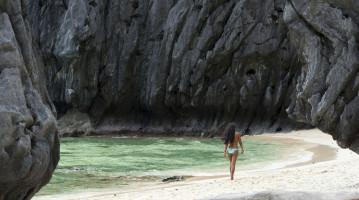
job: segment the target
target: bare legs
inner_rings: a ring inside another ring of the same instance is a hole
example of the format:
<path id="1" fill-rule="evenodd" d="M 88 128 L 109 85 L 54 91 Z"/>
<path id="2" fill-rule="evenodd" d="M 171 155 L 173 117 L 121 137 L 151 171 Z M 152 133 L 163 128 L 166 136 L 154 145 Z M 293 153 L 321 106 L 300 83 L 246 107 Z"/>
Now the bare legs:
<path id="1" fill-rule="evenodd" d="M 228 156 L 230 163 L 230 175 L 232 181 L 234 177 L 233 177 L 234 175 L 236 162 L 238 155 L 239 150 L 238 152 L 238 150 L 234 152 L 233 155 L 228 154 Z"/>
<path id="2" fill-rule="evenodd" d="M 233 156 L 231 154 L 227 153 L 230 163 L 230 170 L 231 180 L 233 180 L 232 169 L 232 160 Z"/>

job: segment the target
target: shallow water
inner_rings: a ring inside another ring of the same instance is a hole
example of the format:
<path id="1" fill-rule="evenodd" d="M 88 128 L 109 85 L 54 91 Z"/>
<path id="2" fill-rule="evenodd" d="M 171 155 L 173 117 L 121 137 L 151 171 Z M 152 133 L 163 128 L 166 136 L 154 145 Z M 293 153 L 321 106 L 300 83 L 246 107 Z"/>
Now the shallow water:
<path id="1" fill-rule="evenodd" d="M 126 137 L 122 138 L 118 137 L 94 137 L 90 138 L 63 138 L 61 141 L 61 158 L 51 180 L 37 195 L 47 195 L 76 192 L 92 189 L 118 187 L 129 185 L 140 182 L 153 181 L 161 181 L 162 179 L 170 176 L 179 175 L 189 176 L 194 175 L 204 175 L 210 173 L 222 171 L 228 167 L 228 158 L 223 158 L 224 145 L 220 139 L 169 138 L 142 138 Z M 239 169 L 249 167 L 254 164 L 266 163 L 274 160 L 278 160 L 282 158 L 284 154 L 278 153 L 284 148 L 289 148 L 284 144 L 272 141 L 263 141 L 259 140 L 243 139 L 245 153 L 239 156 L 237 161 Z"/>

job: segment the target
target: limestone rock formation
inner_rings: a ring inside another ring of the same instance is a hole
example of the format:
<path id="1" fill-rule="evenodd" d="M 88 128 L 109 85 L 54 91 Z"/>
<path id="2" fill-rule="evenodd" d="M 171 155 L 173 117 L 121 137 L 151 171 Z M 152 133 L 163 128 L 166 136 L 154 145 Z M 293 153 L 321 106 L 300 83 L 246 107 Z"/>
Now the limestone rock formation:
<path id="1" fill-rule="evenodd" d="M 0 199 L 8 200 L 23 199 L 29 199 L 43 186 L 49 181 L 59 159 L 59 140 L 55 115 L 56 111 L 46 91 L 45 78 L 42 61 L 41 54 L 32 39 L 30 28 L 25 14 L 22 10 L 24 5 L 20 0 L 0 0 L 0 110 Z"/>
<path id="2" fill-rule="evenodd" d="M 36 39 L 41 49 L 45 62 L 49 93 L 61 116 L 69 108 L 74 107 L 83 112 L 88 113 L 97 132 L 128 130 L 147 132 L 162 132 L 215 134 L 229 121 L 237 122 L 239 129 L 247 134 L 258 134 L 264 131 L 273 132 L 307 127 L 307 125 L 290 120 L 285 110 L 289 106 L 292 93 L 295 87 L 295 76 L 299 74 L 301 65 L 298 61 L 297 51 L 292 46 L 287 36 L 287 28 L 283 22 L 283 12 L 285 1 L 268 1 L 264 4 L 260 1 L 193 1 L 189 0 L 177 1 L 163 1 L 159 0 L 143 1 L 130 0 L 120 1 L 83 0 L 77 1 L 28 1 L 28 9 Z"/>
<path id="3" fill-rule="evenodd" d="M 359 142 L 357 135 L 359 129 L 358 120 L 358 44 L 359 2 L 352 0 L 221 0 L 214 1 L 192 0 L 171 1 L 155 0 L 64 0 L 60 1 L 40 0 L 25 0 L 35 39 L 41 50 L 44 60 L 49 93 L 61 117 L 70 107 L 89 115 L 95 133 L 126 131 L 189 133 L 209 135 L 217 134 L 225 124 L 233 120 L 245 134 L 258 134 L 265 131 L 272 132 L 315 126 L 331 134 L 340 146 L 359 152 Z"/>
<path id="4" fill-rule="evenodd" d="M 359 31 L 359 2 L 350 0 L 344 1 L 335 0 L 325 1 L 312 1 L 292 0 L 287 3 L 284 10 L 284 20 L 288 27 L 288 34 L 291 42 L 298 50 L 302 65 L 301 72 L 297 79 L 297 83 L 291 104 L 287 111 L 291 118 L 300 121 L 306 122 L 318 127 L 322 130 L 331 134 L 341 147 L 348 148 L 359 153 L 359 137 L 358 139 L 359 125 L 357 122 L 359 118 L 359 99 L 358 95 L 359 83 L 359 51 L 358 47 Z"/>

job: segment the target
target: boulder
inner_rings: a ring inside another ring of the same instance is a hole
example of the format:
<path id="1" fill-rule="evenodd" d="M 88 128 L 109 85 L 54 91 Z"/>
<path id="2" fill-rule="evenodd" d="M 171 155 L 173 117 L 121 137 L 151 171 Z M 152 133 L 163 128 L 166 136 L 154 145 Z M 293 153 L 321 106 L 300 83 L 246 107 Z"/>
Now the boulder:
<path id="1" fill-rule="evenodd" d="M 41 53 L 32 39 L 30 27 L 25 14 L 22 10 L 23 3 L 19 0 L 0 0 L 0 110 L 0 199 L 30 199 L 43 186 L 48 183 L 56 166 L 59 159 L 59 142 L 58 131 L 56 121 L 56 111 L 47 93 Z"/>
<path id="2" fill-rule="evenodd" d="M 303 65 L 300 73 L 297 78 L 297 83 L 293 95 L 291 105 L 286 109 L 289 116 L 295 120 L 305 122 L 317 127 L 323 131 L 331 134 L 341 147 L 348 148 L 359 153 L 359 140 L 358 136 L 359 128 L 357 121 L 359 118 L 359 99 L 358 95 L 359 83 L 359 53 L 358 44 L 359 28 L 357 19 L 359 2 L 353 1 L 311 1 L 293 0 L 286 3 L 284 11 L 284 21 L 288 27 L 288 34 L 291 42 L 299 52 L 299 56 Z"/>

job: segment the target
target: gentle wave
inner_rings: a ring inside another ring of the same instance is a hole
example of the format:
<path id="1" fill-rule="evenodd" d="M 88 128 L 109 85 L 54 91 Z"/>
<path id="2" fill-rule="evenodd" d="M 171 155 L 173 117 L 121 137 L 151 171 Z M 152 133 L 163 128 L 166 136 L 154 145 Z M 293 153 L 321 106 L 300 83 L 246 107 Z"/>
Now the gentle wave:
<path id="1" fill-rule="evenodd" d="M 305 153 L 295 153 L 291 154 L 291 159 L 289 160 L 271 164 L 264 168 L 262 169 L 265 170 L 273 170 L 283 168 L 288 166 L 297 164 L 307 162 L 311 160 L 314 154 L 315 153 L 308 151 L 303 152 Z"/>
<path id="2" fill-rule="evenodd" d="M 85 190 L 91 188 L 122 187 L 122 185 L 131 184 L 137 180 L 141 182 L 152 181 L 152 177 L 157 177 L 157 181 L 161 181 L 162 177 L 179 176 L 205 176 L 222 175 L 227 174 L 228 159 L 223 157 L 223 150 L 224 146 L 221 140 L 217 139 L 177 138 L 160 138 L 124 136 L 116 136 L 112 137 L 70 138 L 63 138 L 61 142 L 61 159 L 52 179 L 49 184 L 40 191 L 40 194 L 54 194 L 70 192 L 74 190 Z M 280 155 L 279 151 L 282 147 L 281 144 L 274 142 L 251 140 L 243 140 L 246 149 L 246 153 L 240 156 L 237 162 L 244 166 L 251 165 L 255 163 L 275 160 L 279 159 Z M 76 184 L 76 188 L 72 187 Z"/>

